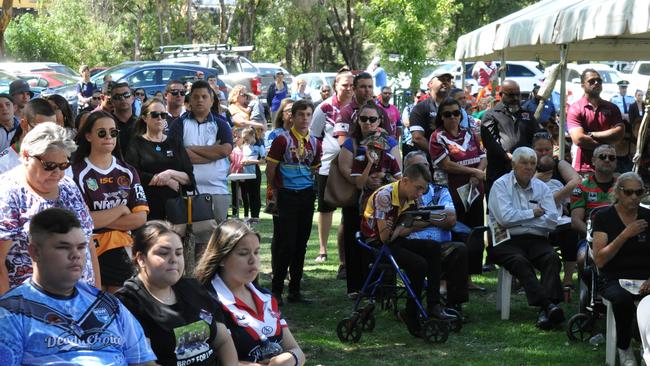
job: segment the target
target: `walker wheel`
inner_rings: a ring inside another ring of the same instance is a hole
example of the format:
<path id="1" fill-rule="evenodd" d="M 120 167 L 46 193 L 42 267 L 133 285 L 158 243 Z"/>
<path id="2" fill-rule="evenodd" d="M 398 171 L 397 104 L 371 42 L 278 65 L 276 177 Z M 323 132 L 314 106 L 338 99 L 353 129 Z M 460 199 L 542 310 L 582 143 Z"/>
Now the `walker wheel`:
<path id="1" fill-rule="evenodd" d="M 360 339 L 362 334 L 362 330 L 361 325 L 355 319 L 345 318 L 338 323 L 336 331 L 338 337 L 341 342 L 352 342 L 357 343 Z"/>
<path id="2" fill-rule="evenodd" d="M 462 328 L 463 318 L 460 312 L 459 313 L 456 309 L 450 308 L 445 308 L 444 311 L 446 313 L 454 316 L 454 319 L 450 320 L 449 323 L 450 330 L 455 333 L 459 333 L 460 332 Z"/>
<path id="3" fill-rule="evenodd" d="M 360 324 L 362 331 L 368 332 L 372 332 L 374 329 L 376 324 L 376 320 L 374 315 L 371 311 L 367 313 L 362 313 L 360 320 Z"/>
<path id="4" fill-rule="evenodd" d="M 444 343 L 448 339 L 449 331 L 449 326 L 447 322 L 435 319 L 431 319 L 424 322 L 421 327 L 424 340 L 430 343 Z"/>
<path id="5" fill-rule="evenodd" d="M 591 336 L 593 331 L 594 325 L 594 318 L 584 313 L 578 313 L 571 317 L 567 325 L 567 334 L 568 338 L 572 341 L 577 341 L 584 342 L 588 340 Z"/>

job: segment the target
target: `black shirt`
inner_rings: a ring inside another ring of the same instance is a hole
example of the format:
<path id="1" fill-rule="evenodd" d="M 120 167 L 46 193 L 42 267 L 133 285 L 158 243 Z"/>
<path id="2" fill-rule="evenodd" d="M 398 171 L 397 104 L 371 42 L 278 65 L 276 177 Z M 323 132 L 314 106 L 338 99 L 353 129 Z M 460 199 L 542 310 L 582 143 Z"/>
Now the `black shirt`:
<path id="1" fill-rule="evenodd" d="M 217 336 L 217 322 L 223 323 L 223 317 L 218 304 L 201 286 L 195 279 L 182 278 L 172 287 L 176 295 L 177 303 L 171 306 L 163 304 L 152 297 L 138 278 L 134 277 L 125 282 L 123 287 L 115 294 L 140 323 L 146 336 L 150 339 L 151 347 L 156 355 L 158 364 L 176 366 L 182 362 L 186 365 L 213 366 L 218 362 L 216 351 L 213 347 L 214 341 Z"/>
<path id="2" fill-rule="evenodd" d="M 606 279 L 641 279 L 645 280 L 650 278 L 650 229 L 646 229 L 646 231 L 632 238 L 627 240 L 614 257 L 601 268 L 601 272 Z M 601 209 L 597 212 L 593 222 L 593 232 L 603 232 L 607 234 L 608 238 L 608 245 L 624 230 L 626 226 L 621 220 L 614 206 L 613 205 Z M 650 222 L 650 210 L 639 207 L 637 217 Z"/>
<path id="3" fill-rule="evenodd" d="M 524 146 L 528 147 L 532 146 L 533 135 L 537 129 L 537 123 L 532 114 L 525 110 L 521 109 L 513 114 L 508 109 L 505 104 L 499 102 L 491 109 L 486 112 L 481 122 L 481 138 L 487 153 L 488 166 L 486 171 L 487 175 L 488 184 L 495 181 L 503 175 L 508 173 L 511 169 L 511 163 L 507 156 L 507 153 L 512 153 L 516 148 Z"/>
<path id="4" fill-rule="evenodd" d="M 135 124 L 137 120 L 136 115 L 131 115 L 131 117 L 125 122 L 120 121 L 117 116 L 113 115 L 114 119 L 116 123 L 116 126 L 119 131 L 119 144 L 122 156 L 125 156 L 132 139 L 135 133 Z"/>
<path id="5" fill-rule="evenodd" d="M 438 106 L 433 98 L 429 97 L 424 100 L 416 104 L 411 111 L 409 118 L 410 122 L 409 130 L 412 132 L 415 131 L 419 131 L 423 133 L 426 140 L 429 141 L 431 134 L 435 131 L 436 127 L 435 122 L 438 111 Z"/>
<path id="6" fill-rule="evenodd" d="M 149 205 L 150 211 L 148 215 L 148 220 L 165 219 L 165 203 L 168 199 L 178 197 L 182 192 L 177 192 L 166 186 L 152 186 L 149 184 L 154 175 L 169 169 L 185 172 L 190 178 L 190 184 L 182 187 L 188 192 L 194 189 L 195 183 L 193 173 L 193 166 L 184 147 L 180 146 L 176 141 L 168 138 L 164 141 L 159 143 L 146 140 L 141 136 L 137 136 L 127 150 L 125 160 L 130 164 L 138 171 Z"/>

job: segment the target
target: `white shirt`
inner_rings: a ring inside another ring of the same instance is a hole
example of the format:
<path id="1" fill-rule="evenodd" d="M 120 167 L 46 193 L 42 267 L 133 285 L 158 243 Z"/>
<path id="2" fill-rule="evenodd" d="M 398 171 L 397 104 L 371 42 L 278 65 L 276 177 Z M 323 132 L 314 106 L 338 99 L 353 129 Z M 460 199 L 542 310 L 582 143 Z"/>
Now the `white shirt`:
<path id="1" fill-rule="evenodd" d="M 194 172 L 197 188 L 200 193 L 215 194 L 229 194 L 227 179 L 230 165 L 228 157 L 223 158 L 203 164 L 193 164 Z M 216 144 L 218 129 L 217 121 L 207 121 L 199 124 L 196 120 L 188 117 L 183 122 L 183 142 L 184 146 L 204 146 Z"/>
<path id="2" fill-rule="evenodd" d="M 336 156 L 340 150 L 340 147 L 337 139 L 333 135 L 335 121 L 330 119 L 324 111 L 323 113 L 322 106 L 329 105 L 335 109 L 339 109 L 332 104 L 333 98 L 332 96 L 321 103 L 315 110 L 312 119 L 310 130 L 311 135 L 318 137 L 323 136 L 322 147 L 321 166 L 318 173 L 321 175 L 328 176 L 331 162 Z"/>
<path id="3" fill-rule="evenodd" d="M 513 170 L 495 181 L 490 191 L 489 200 L 489 216 L 500 225 L 508 229 L 511 235 L 523 235 L 527 234 L 547 237 L 549 233 L 557 227 L 558 213 L 551 191 L 545 183 L 534 176 L 527 187 L 521 187 L 517 182 Z M 539 206 L 546 212 L 542 216 L 535 218 L 533 209 Z M 530 203 L 534 200 L 538 203 Z"/>

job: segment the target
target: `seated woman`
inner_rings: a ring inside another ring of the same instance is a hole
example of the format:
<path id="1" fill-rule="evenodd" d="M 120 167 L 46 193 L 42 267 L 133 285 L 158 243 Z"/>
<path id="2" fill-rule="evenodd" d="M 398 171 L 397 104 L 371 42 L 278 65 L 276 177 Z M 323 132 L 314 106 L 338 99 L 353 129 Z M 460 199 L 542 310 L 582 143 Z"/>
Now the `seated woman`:
<path id="1" fill-rule="evenodd" d="M 305 357 L 290 331 L 285 320 L 281 318 L 277 303 L 268 291 L 258 289 L 253 283 L 258 274 L 260 265 L 260 237 L 243 222 L 231 219 L 224 222 L 216 229 L 195 271 L 196 278 L 211 292 L 217 296 L 221 304 L 226 325 L 230 331 L 237 350 L 239 361 L 248 365 L 304 365 Z"/>
<path id="2" fill-rule="evenodd" d="M 176 365 L 182 363 L 196 365 L 214 365 L 218 359 L 220 365 L 237 365 L 237 360 L 234 345 L 222 319 L 222 315 L 217 304 L 195 279 L 181 278 L 184 268 L 183 246 L 179 236 L 167 222 L 154 220 L 146 223 L 135 235 L 133 246 L 134 265 L 138 274 L 126 282 L 116 295 L 141 324 L 157 358 L 158 365 Z"/>
<path id="3" fill-rule="evenodd" d="M 639 206 L 644 193 L 643 182 L 636 173 L 628 172 L 619 176 L 614 187 L 615 204 L 602 209 L 596 214 L 593 224 L 593 241 L 594 261 L 600 270 L 604 281 L 602 296 L 612 303 L 614 316 L 616 323 L 617 345 L 620 365 L 637 365 L 635 357 L 630 345 L 633 319 L 635 315 L 635 308 L 634 301 L 640 299 L 620 286 L 619 279 L 627 279 L 644 280 L 641 293 L 647 293 L 647 289 L 650 284 L 650 254 L 648 222 L 650 218 L 650 210 Z"/>

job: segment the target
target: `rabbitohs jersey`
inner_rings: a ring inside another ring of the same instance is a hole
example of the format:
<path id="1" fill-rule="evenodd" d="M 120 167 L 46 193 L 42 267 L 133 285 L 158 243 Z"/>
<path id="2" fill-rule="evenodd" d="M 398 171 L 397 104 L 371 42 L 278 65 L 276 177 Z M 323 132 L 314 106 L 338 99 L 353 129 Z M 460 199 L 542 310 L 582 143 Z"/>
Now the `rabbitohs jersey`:
<path id="1" fill-rule="evenodd" d="M 74 295 L 64 297 L 48 294 L 30 280 L 7 293 L 0 300 L 0 360 L 3 366 L 34 365 L 111 365 L 116 366 L 146 363 L 156 359 L 145 337 L 141 326 L 133 316 L 113 295 L 101 292 L 95 288 L 81 282 L 76 283 Z"/>

